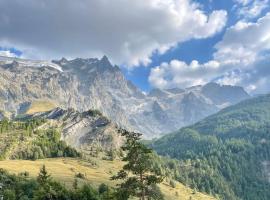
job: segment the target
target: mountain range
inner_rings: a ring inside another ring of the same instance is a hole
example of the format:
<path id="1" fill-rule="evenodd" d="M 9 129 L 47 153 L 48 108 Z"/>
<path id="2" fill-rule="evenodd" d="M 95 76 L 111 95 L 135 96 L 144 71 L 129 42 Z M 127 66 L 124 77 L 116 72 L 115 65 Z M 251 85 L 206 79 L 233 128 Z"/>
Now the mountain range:
<path id="1" fill-rule="evenodd" d="M 129 130 L 137 131 L 143 133 L 145 138 L 151 138 L 158 137 L 164 134 L 175 131 L 182 127 L 197 122 L 205 117 L 217 112 L 221 109 L 239 102 L 250 97 L 241 87 L 210 83 L 183 89 L 179 88 L 163 89 L 154 89 L 146 94 L 139 89 L 131 82 L 126 79 L 118 66 L 113 66 L 105 55 L 102 59 L 98 59 L 94 58 L 86 59 L 79 58 L 71 60 L 64 59 L 51 61 L 38 61 L 6 57 L 0 57 L 0 104 L 1 116 L 13 117 L 23 114 L 50 110 L 53 108 L 59 107 L 66 109 L 72 108 L 81 112 L 91 109 L 95 109 L 99 110 L 109 119 L 118 125 Z M 34 105 L 38 105 L 33 109 Z"/>

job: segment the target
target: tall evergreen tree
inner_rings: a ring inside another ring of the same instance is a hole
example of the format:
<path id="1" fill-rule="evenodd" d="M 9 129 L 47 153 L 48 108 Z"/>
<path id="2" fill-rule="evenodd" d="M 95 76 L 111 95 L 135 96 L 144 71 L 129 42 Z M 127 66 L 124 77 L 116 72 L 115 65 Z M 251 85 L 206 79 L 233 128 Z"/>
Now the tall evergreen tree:
<path id="1" fill-rule="evenodd" d="M 40 170 L 39 174 L 37 178 L 38 183 L 42 186 L 46 186 L 51 179 L 51 177 L 49 173 L 47 171 L 45 165 L 43 165 Z"/>
<path id="2" fill-rule="evenodd" d="M 118 199 L 125 200 L 132 196 L 134 197 L 138 197 L 142 200 L 149 199 L 162 199 L 162 197 L 156 195 L 154 191 L 156 191 L 156 187 L 158 183 L 162 182 L 163 177 L 156 173 L 156 172 L 152 167 L 150 162 L 151 158 L 152 150 L 148 148 L 140 142 L 141 137 L 140 133 L 129 132 L 123 129 L 119 131 L 122 135 L 126 137 L 126 143 L 122 148 L 125 153 L 125 155 L 122 160 L 126 163 L 123 167 L 123 169 L 119 171 L 117 175 L 112 177 L 113 181 L 114 180 L 120 179 L 124 181 L 118 185 L 117 191 Z"/>

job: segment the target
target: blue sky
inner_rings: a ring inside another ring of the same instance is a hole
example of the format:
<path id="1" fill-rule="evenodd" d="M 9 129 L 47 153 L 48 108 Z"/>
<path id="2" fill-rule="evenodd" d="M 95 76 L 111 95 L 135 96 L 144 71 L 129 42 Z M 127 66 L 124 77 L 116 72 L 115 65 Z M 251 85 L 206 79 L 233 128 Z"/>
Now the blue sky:
<path id="1" fill-rule="evenodd" d="M 17 1 L 1 0 L 0 5 L 0 55 L 21 57 L 35 59 L 57 59 L 63 57 L 70 59 L 77 57 L 101 57 L 106 54 L 112 62 L 120 66 L 127 78 L 144 91 L 148 91 L 152 88 L 169 88 L 176 87 L 183 88 L 214 81 L 223 84 L 240 85 L 251 93 L 263 93 L 270 92 L 269 84 L 270 84 L 270 0 L 166 0 L 136 0 L 132 1 L 126 0 L 61 0 L 57 1 L 51 0 L 44 1 L 28 0 L 25 4 Z"/>
<path id="2" fill-rule="evenodd" d="M 22 54 L 22 52 L 14 47 L 9 48 L 1 47 L 0 45 L 0 51 L 2 52 L 6 52 L 8 54 L 20 57 Z"/>
<path id="3" fill-rule="evenodd" d="M 204 39 L 193 39 L 183 43 L 178 44 L 178 45 L 162 55 L 158 54 L 154 54 L 151 58 L 153 62 L 147 67 L 141 66 L 130 71 L 125 68 L 123 70 L 127 78 L 132 81 L 135 85 L 139 87 L 145 91 L 149 91 L 153 87 L 149 84 L 148 79 L 151 68 L 157 66 L 163 62 L 169 62 L 174 59 L 178 59 L 189 63 L 193 60 L 197 60 L 202 63 L 206 62 L 209 60 L 213 59 L 213 54 L 215 50 L 214 46 L 221 40 L 227 28 L 235 24 L 238 20 L 242 20 L 237 13 L 235 7 L 236 4 L 235 1 L 229 0 L 212 0 L 214 1 L 206 0 L 200 0 L 196 1 L 203 5 L 203 10 L 208 13 L 216 10 L 223 9 L 227 11 L 228 15 L 228 20 L 225 28 L 219 33 L 212 37 Z M 269 11 L 269 8 L 267 8 L 262 11 L 262 13 L 256 17 L 248 21 L 255 21 Z"/>
<path id="4" fill-rule="evenodd" d="M 136 86 L 140 87 L 143 91 L 148 91 L 152 88 L 148 81 L 149 74 L 152 67 L 158 66 L 161 62 L 169 62 L 174 59 L 179 59 L 189 63 L 195 59 L 201 62 L 206 62 L 211 59 L 214 51 L 215 51 L 214 46 L 217 42 L 221 40 L 223 34 L 221 33 L 213 37 L 205 39 L 197 39 L 188 41 L 177 45 L 177 47 L 173 48 L 166 53 L 162 55 L 155 53 L 151 58 L 152 62 L 148 67 L 142 66 L 138 66 L 140 67 L 135 68 L 131 71 L 122 66 L 123 71 L 128 79 L 132 81 Z"/>

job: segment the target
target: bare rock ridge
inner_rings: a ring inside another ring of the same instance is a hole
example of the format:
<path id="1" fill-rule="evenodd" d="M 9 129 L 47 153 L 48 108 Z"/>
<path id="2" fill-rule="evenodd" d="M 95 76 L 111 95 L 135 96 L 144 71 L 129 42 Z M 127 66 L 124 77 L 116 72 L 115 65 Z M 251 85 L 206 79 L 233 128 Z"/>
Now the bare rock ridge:
<path id="1" fill-rule="evenodd" d="M 3 113 L 12 113 L 14 116 L 18 114 L 23 114 L 25 107 L 36 101 L 43 102 L 49 102 L 64 109 L 72 108 L 81 112 L 91 109 L 95 109 L 99 110 L 107 117 L 118 125 L 129 130 L 134 130 L 143 133 L 145 138 L 151 138 L 160 136 L 160 134 L 174 131 L 182 127 L 198 121 L 203 118 L 218 111 L 222 108 L 236 103 L 250 97 L 241 87 L 229 86 L 222 86 L 215 83 L 210 83 L 203 86 L 198 86 L 184 89 L 176 88 L 164 90 L 156 89 L 145 94 L 124 77 L 119 67 L 112 65 L 105 55 L 102 59 L 92 58 L 86 59 L 78 58 L 71 60 L 64 59 L 51 61 L 39 61 L 27 60 L 16 58 L 0 57 L 0 110 L 6 112 L 0 112 L 2 117 Z"/>
<path id="2" fill-rule="evenodd" d="M 73 109 L 69 109 L 65 110 L 60 108 L 56 108 L 46 112 L 42 112 L 24 116 L 24 119 L 30 118 L 41 118 L 49 120 L 44 126 L 49 126 L 61 129 L 61 139 L 74 148 L 87 154 L 92 152 L 100 150 L 104 151 L 119 150 L 124 143 L 124 139 L 118 132 L 118 126 L 102 115 L 99 111 L 91 110 L 83 112 L 79 112 Z"/>

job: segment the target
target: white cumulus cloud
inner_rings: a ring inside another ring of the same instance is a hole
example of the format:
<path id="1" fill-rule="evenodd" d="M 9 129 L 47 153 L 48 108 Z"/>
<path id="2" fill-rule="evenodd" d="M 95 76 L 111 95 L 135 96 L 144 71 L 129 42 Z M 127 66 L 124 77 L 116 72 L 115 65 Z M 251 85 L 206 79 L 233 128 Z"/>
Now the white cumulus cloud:
<path id="1" fill-rule="evenodd" d="M 197 61 L 193 61 L 188 64 L 182 61 L 176 60 L 172 61 L 169 63 L 164 63 L 152 69 L 150 73 L 149 80 L 150 84 L 154 87 L 162 88 L 177 87 L 183 88 L 199 84 L 203 84 L 210 81 L 215 81 L 222 84 L 241 85 L 251 92 L 261 93 L 270 91 L 269 84 L 270 86 L 270 13 L 267 14 L 253 23 L 251 23 L 240 21 L 235 25 L 227 29 L 221 41 L 216 44 L 216 51 L 213 56 L 213 60 L 211 60 L 206 63 L 200 63 Z"/>
<path id="2" fill-rule="evenodd" d="M 215 59 L 228 64 L 237 64 L 248 65 L 258 60 L 264 53 L 270 49 L 270 12 L 263 17 L 259 19 L 256 23 L 251 23 L 240 21 L 235 25 L 227 30 L 223 38 L 223 40 L 216 45 L 217 51 L 214 55 Z"/>
<path id="3" fill-rule="evenodd" d="M 240 17 L 249 18 L 254 18 L 260 16 L 260 15 L 265 9 L 269 7 L 269 0 L 235 0 L 239 5 L 237 12 Z"/>
<path id="4" fill-rule="evenodd" d="M 219 72 L 220 66 L 219 62 L 213 60 L 206 63 L 202 64 L 195 60 L 188 64 L 182 61 L 178 60 L 173 60 L 169 63 L 163 63 L 159 66 L 152 68 L 149 78 L 149 81 L 153 87 L 162 88 L 169 88 L 178 87 L 183 88 L 196 85 L 204 84 L 210 81 Z"/>
<path id="5" fill-rule="evenodd" d="M 222 30 L 226 23 L 227 17 L 227 12 L 223 10 L 216 10 L 208 15 L 202 10 L 200 5 L 190 0 L 97 0 L 28 0 L 0 0 L 0 45 L 6 47 L 16 47 L 23 51 L 23 57 L 54 58 L 65 56 L 68 57 L 87 57 L 100 56 L 104 54 L 108 55 L 115 64 L 125 64 L 129 66 L 135 66 L 141 64 L 147 65 L 151 62 L 150 58 L 153 52 L 158 52 L 163 53 L 175 45 L 193 38 L 206 38 L 211 36 Z"/>
<path id="6" fill-rule="evenodd" d="M 0 50 L 0 56 L 11 57 L 17 57 L 17 55 L 8 50 Z"/>

